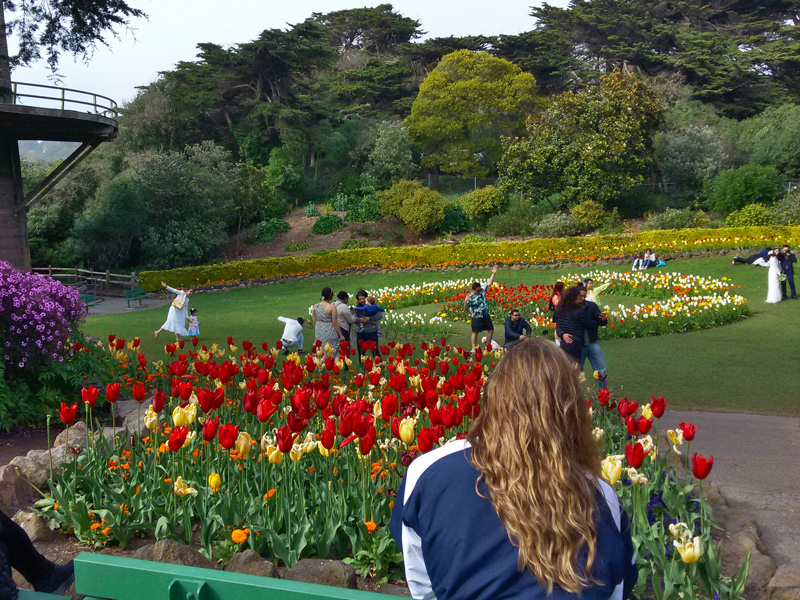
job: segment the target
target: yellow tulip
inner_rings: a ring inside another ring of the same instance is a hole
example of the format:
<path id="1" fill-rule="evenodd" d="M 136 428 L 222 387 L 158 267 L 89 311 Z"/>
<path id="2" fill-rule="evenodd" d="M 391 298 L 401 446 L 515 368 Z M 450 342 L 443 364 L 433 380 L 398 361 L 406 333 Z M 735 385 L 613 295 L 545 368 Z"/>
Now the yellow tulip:
<path id="1" fill-rule="evenodd" d="M 148 406 L 145 414 L 144 421 L 147 428 L 152 431 L 157 428 L 158 424 L 159 415 L 152 408 L 152 406 Z"/>
<path id="2" fill-rule="evenodd" d="M 601 476 L 612 486 L 616 484 L 620 477 L 622 472 L 622 456 L 608 455 L 601 463 Z"/>
<path id="3" fill-rule="evenodd" d="M 197 404 L 191 404 L 184 408 L 184 413 L 186 417 L 186 424 L 191 424 L 195 421 L 197 413 Z"/>
<path id="4" fill-rule="evenodd" d="M 678 551 L 684 563 L 691 564 L 698 562 L 701 557 L 700 536 L 695 536 L 691 542 L 684 542 L 676 540 L 673 543 L 675 547 Z"/>
<path id="5" fill-rule="evenodd" d="M 182 497 L 186 495 L 197 495 L 198 491 L 195 489 L 190 487 L 183 481 L 181 476 L 178 476 L 174 483 L 174 493 L 177 495 Z"/>
<path id="6" fill-rule="evenodd" d="M 376 401 L 373 405 L 373 417 L 377 420 L 381 418 L 382 414 L 382 409 L 381 402 Z"/>
<path id="7" fill-rule="evenodd" d="M 642 415 L 645 419 L 650 420 L 653 418 L 653 415 L 651 407 L 649 403 L 642 407 Z"/>
<path id="8" fill-rule="evenodd" d="M 654 447 L 653 438 L 649 435 L 641 437 L 638 442 L 642 445 L 645 456 L 650 455 L 650 454 Z"/>
<path id="9" fill-rule="evenodd" d="M 289 454 L 292 461 L 297 462 L 301 459 L 304 453 L 301 445 L 294 444 L 290 450 Z"/>
<path id="10" fill-rule="evenodd" d="M 187 419 L 186 414 L 183 408 L 178 406 L 173 410 L 172 417 L 174 426 L 177 427 L 185 426 L 187 423 Z"/>
<path id="11" fill-rule="evenodd" d="M 267 453 L 270 464 L 280 464 L 283 459 L 283 454 L 277 447 L 273 446 L 269 446 L 267 449 Z"/>
<path id="12" fill-rule="evenodd" d="M 209 487 L 211 487 L 213 491 L 217 491 L 221 486 L 221 476 L 217 473 L 211 473 L 208 478 L 208 483 Z"/>
<path id="13" fill-rule="evenodd" d="M 650 482 L 649 481 L 646 476 L 637 472 L 636 469 L 632 467 L 628 469 L 628 476 L 632 483 L 638 485 L 644 485 Z"/>
<path id="14" fill-rule="evenodd" d="M 406 417 L 400 422 L 399 429 L 399 437 L 404 444 L 409 445 L 415 440 L 415 433 L 416 419 L 410 417 Z"/>
<path id="15" fill-rule="evenodd" d="M 320 454 L 321 455 L 326 458 L 330 456 L 330 450 L 327 449 L 321 442 L 317 442 L 317 448 Z"/>
<path id="16" fill-rule="evenodd" d="M 196 436 L 197 432 L 195 431 L 189 431 L 182 447 L 187 447 L 192 443 Z"/>
<path id="17" fill-rule="evenodd" d="M 304 440 L 301 444 L 302 452 L 306 454 L 313 452 L 317 445 L 317 441 L 314 439 L 314 435 L 309 432 L 306 436 Z"/>
<path id="18" fill-rule="evenodd" d="M 667 434 L 669 439 L 673 445 L 673 450 L 676 454 L 680 455 L 682 454 L 678 448 L 679 445 L 682 445 L 684 440 L 683 433 L 679 428 L 675 430 L 668 430 Z"/>
<path id="19" fill-rule="evenodd" d="M 250 450 L 251 446 L 252 438 L 248 433 L 244 432 L 239 432 L 234 446 L 236 450 L 242 458 L 246 458 L 246 457 Z"/>
<path id="20" fill-rule="evenodd" d="M 598 444 L 603 439 L 604 435 L 604 430 L 600 428 L 596 427 L 595 427 L 592 432 L 593 437 Z"/>

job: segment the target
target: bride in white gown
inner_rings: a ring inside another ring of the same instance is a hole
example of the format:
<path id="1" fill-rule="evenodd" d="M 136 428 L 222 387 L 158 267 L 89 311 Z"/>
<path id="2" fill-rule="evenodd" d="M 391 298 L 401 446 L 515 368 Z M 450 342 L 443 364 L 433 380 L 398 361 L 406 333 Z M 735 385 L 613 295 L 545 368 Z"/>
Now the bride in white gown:
<path id="1" fill-rule="evenodd" d="M 768 284 L 768 296 L 766 300 L 767 303 L 776 303 L 781 301 L 782 299 L 779 281 L 779 276 L 781 272 L 781 258 L 780 249 L 776 248 L 773 252 L 769 259 Z"/>

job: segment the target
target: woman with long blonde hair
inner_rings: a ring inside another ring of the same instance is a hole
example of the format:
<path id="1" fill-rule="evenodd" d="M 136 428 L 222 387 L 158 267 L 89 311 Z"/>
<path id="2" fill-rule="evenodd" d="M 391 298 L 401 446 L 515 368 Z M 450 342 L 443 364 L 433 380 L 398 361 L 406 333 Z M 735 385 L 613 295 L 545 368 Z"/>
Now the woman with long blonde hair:
<path id="1" fill-rule="evenodd" d="M 621 600 L 629 595 L 637 576 L 627 516 L 612 488 L 600 478 L 600 457 L 575 367 L 566 355 L 547 339 L 527 339 L 511 347 L 485 385 L 480 415 L 473 423 L 466 440 L 455 440 L 417 458 L 410 466 L 396 497 L 390 528 L 404 556 L 407 583 L 414 598 L 436 599 L 572 598 Z"/>

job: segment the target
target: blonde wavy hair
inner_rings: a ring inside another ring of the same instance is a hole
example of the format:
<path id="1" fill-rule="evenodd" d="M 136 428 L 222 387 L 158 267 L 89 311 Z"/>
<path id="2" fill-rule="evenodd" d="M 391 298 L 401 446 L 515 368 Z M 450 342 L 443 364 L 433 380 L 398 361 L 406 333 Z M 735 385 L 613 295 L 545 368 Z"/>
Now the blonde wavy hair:
<path id="1" fill-rule="evenodd" d="M 549 594 L 556 585 L 568 592 L 577 593 L 597 582 L 591 575 L 591 567 L 596 557 L 597 533 L 593 518 L 600 466 L 599 448 L 592 436 L 590 417 L 584 401 L 576 369 L 565 353 L 549 340 L 528 339 L 515 344 L 501 361 L 485 386 L 481 412 L 472 425 L 467 438 L 472 446 L 471 461 L 480 474 L 476 487 L 483 481 L 488 489 L 490 501 L 507 530 L 509 539 L 519 549 L 518 570 L 529 570 Z M 579 556 L 586 549 L 586 565 L 579 564 Z"/>

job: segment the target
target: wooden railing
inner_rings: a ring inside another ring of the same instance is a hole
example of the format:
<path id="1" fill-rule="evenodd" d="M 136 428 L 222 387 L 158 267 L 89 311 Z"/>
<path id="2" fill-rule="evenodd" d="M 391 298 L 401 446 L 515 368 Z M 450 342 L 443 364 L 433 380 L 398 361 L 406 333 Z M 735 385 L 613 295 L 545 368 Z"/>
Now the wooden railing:
<path id="1" fill-rule="evenodd" d="M 105 96 L 90 92 L 57 86 L 19 82 L 11 82 L 12 88 L 12 103 L 20 105 L 26 104 L 43 108 L 58 108 L 62 110 L 73 110 L 92 113 L 115 119 L 119 116 L 119 110 L 115 101 Z"/>
<path id="2" fill-rule="evenodd" d="M 33 272 L 45 275 L 72 287 L 80 288 L 89 293 L 100 294 L 112 288 L 132 289 L 138 287 L 138 280 L 135 273 L 125 274 L 116 274 L 109 271 L 101 272 L 77 268 L 61 268 L 49 266 L 45 267 L 33 268 Z"/>

